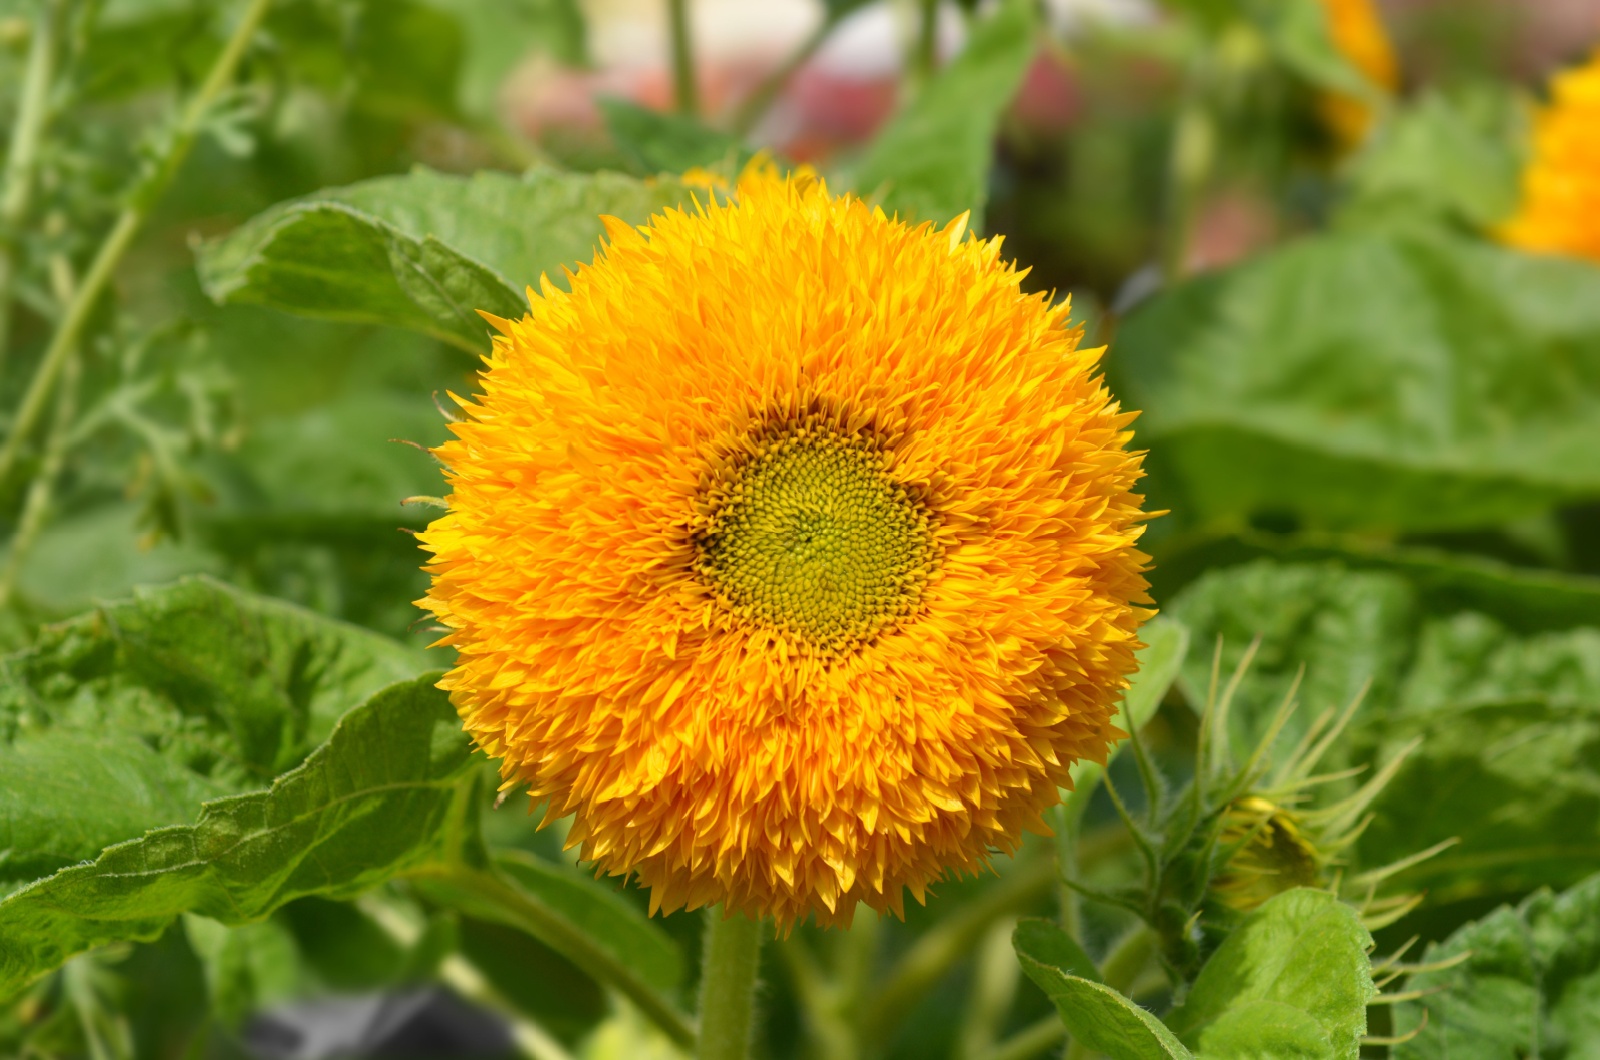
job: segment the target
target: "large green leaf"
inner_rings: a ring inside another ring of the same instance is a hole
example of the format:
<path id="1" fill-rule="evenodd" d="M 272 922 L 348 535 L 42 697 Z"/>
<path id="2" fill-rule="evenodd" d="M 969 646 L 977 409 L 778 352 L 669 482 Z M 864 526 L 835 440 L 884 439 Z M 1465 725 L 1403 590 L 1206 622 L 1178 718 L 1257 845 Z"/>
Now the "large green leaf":
<path id="1" fill-rule="evenodd" d="M 151 590 L 45 630 L 32 648 L 0 660 L 0 880 L 26 881 L 96 855 L 101 849 L 154 828 L 191 821 L 202 800 L 258 787 L 301 760 L 352 703 L 420 669 L 414 654 L 383 637 L 196 577 Z"/>
<path id="2" fill-rule="evenodd" d="M 1281 893 L 1250 914 L 1208 960 L 1182 1005 L 1166 1016 L 1166 1023 L 1188 1047 L 1205 1056 L 1281 1058 L 1320 1057 L 1356 1060 L 1366 1028 L 1366 1006 L 1375 994 L 1368 953 L 1373 941 L 1352 909 L 1327 892 L 1299 888 Z"/>
<path id="3" fill-rule="evenodd" d="M 1600 1055 L 1600 876 L 1594 876 L 1558 897 L 1545 890 L 1530 897 L 1515 909 L 1505 907 L 1457 931 L 1446 942 L 1429 947 L 1423 962 L 1430 964 L 1465 958 L 1463 963 L 1411 976 L 1406 987 L 1424 995 L 1395 1006 L 1395 1029 L 1403 1034 L 1419 1029 L 1418 1035 L 1393 1047 L 1395 1060 L 1497 1060 L 1504 1058 L 1589 1058 Z"/>
<path id="4" fill-rule="evenodd" d="M 1337 756 L 1347 762 L 1387 761 L 1420 736 L 1417 747 L 1371 806 L 1374 818 L 1356 846 L 1354 860 L 1363 867 L 1382 866 L 1454 837 L 1461 844 L 1409 870 L 1406 885 L 1429 888 L 1433 900 L 1522 891 L 1541 884 L 1566 885 L 1587 873 L 1600 855 L 1600 589 L 1587 579 L 1521 574 L 1489 565 L 1416 558 L 1414 563 L 1354 570 L 1339 562 L 1282 564 L 1263 560 L 1215 571 L 1192 584 L 1167 609 L 1168 615 L 1191 626 L 1197 646 L 1185 664 L 1181 687 L 1198 704 L 1210 680 L 1212 644 L 1223 637 L 1223 675 L 1234 670 L 1253 635 L 1263 637 L 1253 670 L 1238 688 L 1233 715 L 1237 745 L 1250 747 L 1301 665 L 1306 667 L 1294 733 L 1323 708 L 1342 705 L 1370 680 L 1370 692 Z"/>
<path id="5" fill-rule="evenodd" d="M 875 140 L 854 175 L 854 186 L 864 195 L 877 196 L 886 210 L 905 218 L 942 224 L 970 209 L 972 229 L 981 229 L 994 140 L 1000 113 L 1014 95 L 1037 45 L 1032 0 L 1005 0 L 994 14 L 976 25 L 966 48 L 901 111 Z"/>
<path id="6" fill-rule="evenodd" d="M 1600 496 L 1600 309 L 1600 268 L 1579 261 L 1533 256 L 1442 233 L 1357 231 L 1310 237 L 1230 270 L 1188 282 L 1148 302 L 1125 321 L 1110 368 L 1122 399 L 1142 412 L 1139 438 L 1159 456 L 1155 470 L 1183 492 L 1170 503 L 1201 523 L 1230 524 L 1256 514 L 1293 517 L 1310 526 L 1389 528 L 1471 527 L 1541 511 L 1557 501 Z"/>
<path id="7" fill-rule="evenodd" d="M 1120 1060 L 1190 1060 L 1192 1055 L 1158 1019 L 1113 989 L 1085 976 L 1093 967 L 1083 968 L 1082 950 L 1060 928 L 1043 921 L 1024 921 L 1018 927 L 1012 939 L 1024 972 L 1049 996 L 1072 1037 L 1090 1049 Z"/>
<path id="8" fill-rule="evenodd" d="M 454 858 L 469 840 L 475 786 L 464 779 L 472 750 L 453 709 L 432 674 L 387 687 L 343 717 L 325 744 L 267 790 L 206 802 L 195 824 L 162 828 L 105 850 L 94 862 L 71 867 L 19 890 L 0 902 L 0 997 L 8 996 L 78 952 L 115 941 L 154 939 L 182 913 L 195 913 L 232 926 L 258 920 L 290 900 L 309 895 L 348 897 L 400 873 Z"/>
<path id="9" fill-rule="evenodd" d="M 601 214 L 640 224 L 663 209 L 688 201 L 688 190 L 674 181 L 642 181 L 614 174 L 570 174 L 537 169 L 522 177 L 485 170 L 465 179 L 419 168 L 404 176 L 377 178 L 278 205 L 200 249 L 199 270 L 204 290 L 217 302 L 260 304 L 310 316 L 411 328 L 477 352 L 486 349 L 486 326 L 476 311 L 517 318 L 527 309 L 521 292 L 545 274 L 560 282 L 562 269 L 591 259 L 602 234 Z"/>

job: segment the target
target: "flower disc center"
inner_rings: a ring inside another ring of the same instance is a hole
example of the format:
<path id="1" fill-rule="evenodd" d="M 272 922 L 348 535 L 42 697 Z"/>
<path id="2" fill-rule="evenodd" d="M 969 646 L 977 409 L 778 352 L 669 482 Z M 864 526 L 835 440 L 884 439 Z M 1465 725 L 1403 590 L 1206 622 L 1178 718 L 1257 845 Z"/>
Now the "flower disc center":
<path id="1" fill-rule="evenodd" d="M 868 440 L 817 427 L 797 427 L 765 439 L 712 488 L 708 527 L 699 537 L 696 570 L 730 608 L 762 625 L 792 633 L 820 650 L 843 651 L 865 642 L 914 611 L 938 556 L 927 506 L 889 473 L 884 456 Z"/>

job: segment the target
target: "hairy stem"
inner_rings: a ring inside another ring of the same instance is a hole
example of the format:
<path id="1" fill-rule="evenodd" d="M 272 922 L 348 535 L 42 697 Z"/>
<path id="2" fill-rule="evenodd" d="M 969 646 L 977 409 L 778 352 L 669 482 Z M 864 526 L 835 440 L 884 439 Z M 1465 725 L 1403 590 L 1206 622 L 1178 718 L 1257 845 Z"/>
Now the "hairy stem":
<path id="1" fill-rule="evenodd" d="M 688 13 L 688 0 L 668 0 L 668 13 L 671 65 L 673 81 L 675 109 L 680 113 L 688 115 L 698 115 L 700 107 Z"/>
<path id="2" fill-rule="evenodd" d="M 745 1060 L 749 1053 L 753 1022 L 754 998 L 763 928 L 761 922 L 738 914 L 726 915 L 719 906 L 708 911 L 705 954 L 702 974 L 698 1060 Z"/>
<path id="3" fill-rule="evenodd" d="M 229 84 L 272 0 L 253 0 L 200 87 L 184 111 L 157 166 L 137 187 L 100 247 L 56 329 L 30 383 L 9 432 L 0 447 L 0 485 L 9 478 L 22 445 L 44 411 L 55 383 L 90 317 L 91 311 L 154 205 L 170 183 L 191 150 L 210 107 Z"/>
<path id="4" fill-rule="evenodd" d="M 15 277 L 17 248 L 16 233 L 31 204 L 36 164 L 48 113 L 48 100 L 54 76 L 57 28 L 60 15 L 61 0 L 41 5 L 35 24 L 0 193 L 0 368 L 4 365 L 9 344 L 12 285 Z"/>

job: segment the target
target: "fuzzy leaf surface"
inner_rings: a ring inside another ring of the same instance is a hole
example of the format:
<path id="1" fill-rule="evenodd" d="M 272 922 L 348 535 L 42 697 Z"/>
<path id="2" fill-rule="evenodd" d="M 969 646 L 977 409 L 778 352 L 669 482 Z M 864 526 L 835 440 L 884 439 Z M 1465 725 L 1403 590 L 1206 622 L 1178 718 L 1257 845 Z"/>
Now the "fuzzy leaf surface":
<path id="1" fill-rule="evenodd" d="M 107 849 L 93 862 L 70 867 L 27 886 L 0 902 L 0 997 L 7 997 L 83 950 L 117 941 L 154 939 L 182 913 L 195 913 L 231 926 L 257 920 L 290 901 L 310 894 L 344 899 L 395 875 L 455 856 L 467 843 L 473 786 L 464 780 L 472 750 L 454 711 L 432 674 L 388 686 L 340 719 L 326 743 L 268 789 L 204 803 L 195 824 L 165 827 Z"/>
<path id="2" fill-rule="evenodd" d="M 1402 1034 L 1421 1026 L 1418 1036 L 1391 1048 L 1396 1060 L 1499 1060 L 1504 1057 L 1592 1057 L 1600 1050 L 1600 876 L 1593 876 L 1561 895 L 1541 890 L 1515 908 L 1504 907 L 1459 929 L 1445 943 L 1430 945 L 1422 963 L 1435 963 L 1470 953 L 1462 964 L 1410 976 L 1406 990 L 1427 990 L 1427 996 L 1395 1006 L 1395 1028 Z"/>
<path id="3" fill-rule="evenodd" d="M 1206 962 L 1182 1006 L 1167 1015 L 1166 1023 L 1188 1047 L 1205 1056 L 1238 1056 L 1241 1045 L 1255 1043 L 1250 1055 L 1275 1058 L 1323 1057 L 1356 1060 L 1366 1028 L 1366 1006 L 1375 993 L 1368 954 L 1373 941 L 1352 909 L 1327 892 L 1301 888 L 1279 894 L 1251 913 Z"/>
<path id="4" fill-rule="evenodd" d="M 159 588 L 138 590 L 130 600 L 105 605 L 86 615 L 45 629 L 33 647 L 0 660 L 0 880 L 24 882 L 97 855 L 102 849 L 157 828 L 192 821 L 202 801 L 259 787 L 293 766 L 330 733 L 342 712 L 382 687 L 417 673 L 416 655 L 384 637 L 269 599 L 253 596 L 206 578 L 192 578 Z"/>

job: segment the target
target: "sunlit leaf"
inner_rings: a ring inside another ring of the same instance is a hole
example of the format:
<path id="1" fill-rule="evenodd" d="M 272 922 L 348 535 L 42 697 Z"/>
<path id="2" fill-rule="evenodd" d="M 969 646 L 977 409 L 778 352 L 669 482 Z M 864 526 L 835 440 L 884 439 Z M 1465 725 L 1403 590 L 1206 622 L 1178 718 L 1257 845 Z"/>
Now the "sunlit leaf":
<path id="1" fill-rule="evenodd" d="M 1353 1060 L 1359 1055 L 1368 1002 L 1375 994 L 1368 955 L 1372 940 L 1352 909 L 1327 892 L 1298 889 L 1281 893 L 1250 914 L 1207 961 L 1182 1005 L 1167 1015 L 1166 1023 L 1187 1046 L 1205 1057 L 1249 1055 L 1274 1058 L 1325 1057 Z"/>
<path id="2" fill-rule="evenodd" d="M 485 170 L 465 179 L 419 168 L 404 176 L 378 178 L 275 206 L 226 236 L 202 246 L 198 267 L 205 291 L 218 302 L 260 304 L 310 316 L 410 328 L 475 351 L 487 350 L 487 326 L 476 311 L 516 318 L 527 311 L 522 291 L 546 274 L 559 283 L 562 269 L 592 259 L 602 232 L 602 213 L 640 224 L 662 209 L 689 201 L 687 189 L 672 181 L 645 182 L 614 174 L 567 174 L 538 169 L 521 178 Z"/>
<path id="3" fill-rule="evenodd" d="M 1191 281 L 1144 304 L 1124 323 L 1110 367 L 1120 397 L 1142 411 L 1138 435 L 1183 494 L 1171 502 L 1191 519 L 1221 524 L 1260 514 L 1326 527 L 1437 528 L 1481 525 L 1541 511 L 1562 500 L 1600 496 L 1600 390 L 1600 269 L 1586 262 L 1528 255 L 1440 233 L 1388 233 L 1362 230 L 1304 239 L 1228 271 Z"/>

